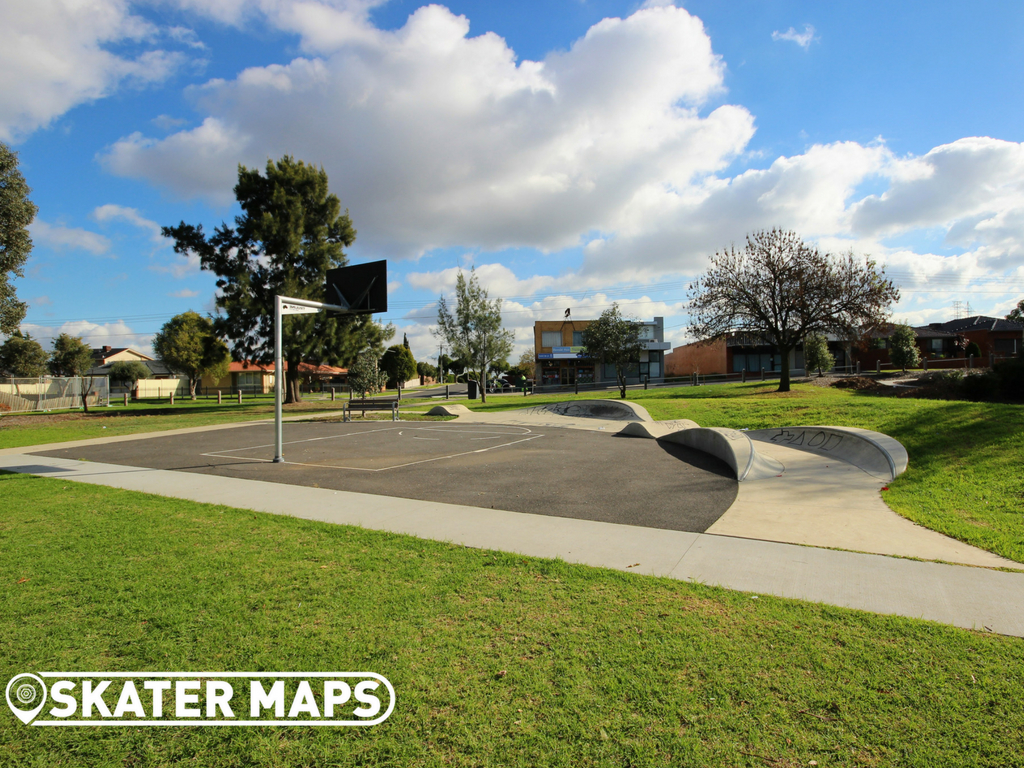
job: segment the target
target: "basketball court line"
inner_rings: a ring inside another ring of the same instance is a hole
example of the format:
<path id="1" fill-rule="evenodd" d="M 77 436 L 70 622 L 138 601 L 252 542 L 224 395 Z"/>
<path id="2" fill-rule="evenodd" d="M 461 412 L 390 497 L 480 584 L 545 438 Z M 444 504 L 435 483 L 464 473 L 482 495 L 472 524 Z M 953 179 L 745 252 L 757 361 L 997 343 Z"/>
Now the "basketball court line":
<path id="1" fill-rule="evenodd" d="M 544 437 L 544 434 L 535 434 L 522 439 L 470 451 L 466 451 L 378 468 L 359 467 L 291 461 L 277 462 L 297 466 L 370 472 L 379 472 L 481 453 L 530 441 Z M 370 430 L 291 441 L 285 444 L 292 445 L 369 434 L 398 431 L 401 436 L 406 430 L 469 434 L 485 433 L 490 430 L 469 429 L 453 429 L 422 427 L 407 428 L 392 428 Z M 270 459 L 230 454 L 226 451 L 248 451 L 274 447 L 272 443 L 263 445 L 242 447 L 212 452 L 200 453 L 201 456 L 213 458 L 225 458 L 256 463 L 275 463 Z M 533 430 L 523 427 L 510 427 L 518 432 L 503 432 L 486 437 L 476 437 L 469 440 L 498 439 L 518 434 L 530 435 Z M 440 441 L 442 438 L 424 438 L 410 435 L 411 439 L 432 440 Z"/>

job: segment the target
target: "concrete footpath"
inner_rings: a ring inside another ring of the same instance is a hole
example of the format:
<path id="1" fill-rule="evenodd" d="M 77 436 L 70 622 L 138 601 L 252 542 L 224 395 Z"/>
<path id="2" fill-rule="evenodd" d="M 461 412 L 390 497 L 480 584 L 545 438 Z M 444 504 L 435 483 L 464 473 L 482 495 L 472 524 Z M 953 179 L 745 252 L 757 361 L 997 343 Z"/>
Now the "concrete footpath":
<path id="1" fill-rule="evenodd" d="M 0 469 L 102 485 L 327 522 L 409 534 L 424 538 L 542 557 L 560 557 L 566 561 L 724 586 L 732 589 L 795 598 L 881 613 L 927 619 L 967 628 L 1024 637 L 1024 573 L 920 561 L 720 535 L 690 533 L 536 515 L 206 475 L 58 459 L 7 451 L 0 453 Z"/>

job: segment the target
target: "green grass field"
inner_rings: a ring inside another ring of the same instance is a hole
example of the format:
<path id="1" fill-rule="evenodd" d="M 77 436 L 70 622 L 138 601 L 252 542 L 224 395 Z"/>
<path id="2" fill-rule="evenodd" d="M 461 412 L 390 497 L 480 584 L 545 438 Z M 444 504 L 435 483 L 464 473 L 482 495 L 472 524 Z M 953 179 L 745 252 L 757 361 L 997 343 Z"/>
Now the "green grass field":
<path id="1" fill-rule="evenodd" d="M 669 766 L 955 766 L 1024 767 L 1024 641 L 925 623 L 543 560 L 32 476 L 0 474 L 0 637 L 2 680 L 24 671 L 342 671 L 371 670 L 388 677 L 396 689 L 397 710 L 385 724 L 371 728 L 32 728 L 0 715 L 0 764 L 7 766 Z"/>

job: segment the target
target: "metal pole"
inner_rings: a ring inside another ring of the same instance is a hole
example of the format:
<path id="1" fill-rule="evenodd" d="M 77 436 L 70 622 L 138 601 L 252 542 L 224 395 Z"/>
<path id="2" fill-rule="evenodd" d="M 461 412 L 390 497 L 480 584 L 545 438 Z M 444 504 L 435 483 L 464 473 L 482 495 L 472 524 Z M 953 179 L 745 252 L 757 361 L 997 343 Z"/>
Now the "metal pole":
<path id="1" fill-rule="evenodd" d="M 282 303 L 281 296 L 275 296 L 275 335 L 274 339 L 275 351 L 275 452 L 274 463 L 283 463 L 283 435 L 282 412 L 283 375 L 282 348 Z"/>

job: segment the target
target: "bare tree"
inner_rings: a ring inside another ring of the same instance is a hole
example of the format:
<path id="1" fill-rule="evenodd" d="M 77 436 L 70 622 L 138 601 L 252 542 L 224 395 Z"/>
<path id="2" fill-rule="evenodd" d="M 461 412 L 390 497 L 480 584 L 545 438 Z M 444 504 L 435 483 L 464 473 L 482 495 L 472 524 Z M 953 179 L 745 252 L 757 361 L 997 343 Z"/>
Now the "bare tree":
<path id="1" fill-rule="evenodd" d="M 453 313 L 443 295 L 438 301 L 438 327 L 434 334 L 442 339 L 456 357 L 466 361 L 470 378 L 474 377 L 479 382 L 482 402 L 486 402 L 486 376 L 489 364 L 493 361 L 504 359 L 511 353 L 514 339 L 514 332 L 502 329 L 501 299 L 489 300 L 487 291 L 480 286 L 475 271 L 471 270 L 468 281 L 460 271 L 456 283 L 456 305 Z"/>
<path id="2" fill-rule="evenodd" d="M 708 271 L 690 285 L 690 333 L 697 338 L 710 341 L 732 332 L 746 332 L 777 348 L 781 357 L 780 392 L 790 391 L 789 353 L 811 333 L 831 333 L 847 338 L 885 322 L 891 304 L 899 300 L 899 291 L 873 260 L 857 258 L 852 252 L 837 257 L 804 243 L 796 233 L 775 228 L 748 235 L 745 248 L 739 252 L 733 247 L 714 254 Z"/>

